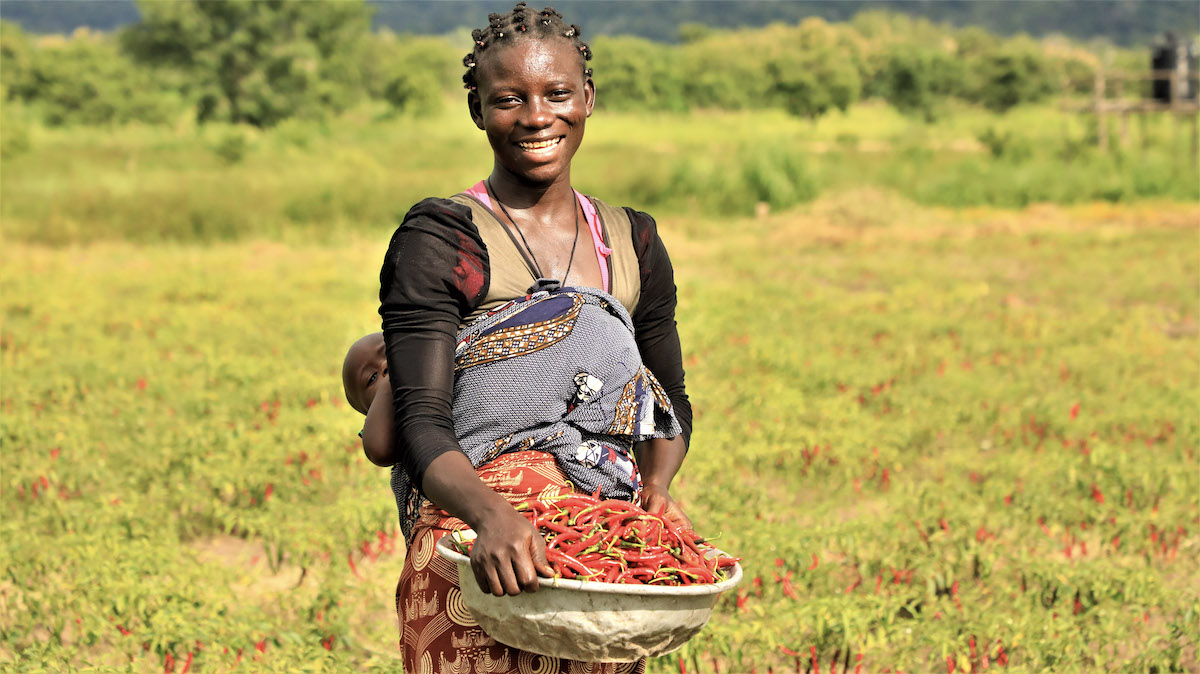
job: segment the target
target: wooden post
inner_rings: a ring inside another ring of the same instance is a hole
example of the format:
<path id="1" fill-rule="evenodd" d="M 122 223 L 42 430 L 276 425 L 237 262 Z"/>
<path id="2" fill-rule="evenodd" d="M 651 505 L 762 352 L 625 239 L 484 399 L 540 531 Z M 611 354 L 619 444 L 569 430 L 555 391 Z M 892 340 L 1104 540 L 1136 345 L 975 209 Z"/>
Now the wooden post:
<path id="1" fill-rule="evenodd" d="M 1182 45 L 1176 48 L 1176 65 L 1171 78 L 1171 107 L 1181 106 L 1184 102 L 1187 91 L 1187 52 Z"/>
<path id="2" fill-rule="evenodd" d="M 1200 118 L 1195 114 L 1189 114 L 1191 122 L 1191 158 L 1194 165 L 1200 165 Z"/>
<path id="3" fill-rule="evenodd" d="M 1105 115 L 1105 77 L 1102 68 L 1098 68 L 1095 75 L 1094 94 L 1094 110 L 1097 117 L 1097 126 L 1098 146 L 1102 149 L 1107 149 L 1108 145 L 1108 138 L 1107 121 Z"/>
<path id="4" fill-rule="evenodd" d="M 1178 116 L 1185 114 L 1190 118 L 1191 132 L 1191 157 L 1193 164 L 1200 164 L 1200 121 L 1195 113 L 1186 113 L 1187 105 L 1186 95 L 1188 91 L 1188 56 L 1186 48 L 1182 45 L 1177 47 L 1176 60 L 1176 65 L 1171 77 L 1171 98 L 1170 109 Z"/>
<path id="5" fill-rule="evenodd" d="M 1120 144 L 1122 148 L 1127 148 L 1129 140 L 1129 112 L 1128 108 L 1123 100 L 1123 80 L 1119 75 L 1114 82 L 1114 98 L 1115 102 L 1118 107 L 1118 113 L 1120 117 L 1119 136 Z"/>

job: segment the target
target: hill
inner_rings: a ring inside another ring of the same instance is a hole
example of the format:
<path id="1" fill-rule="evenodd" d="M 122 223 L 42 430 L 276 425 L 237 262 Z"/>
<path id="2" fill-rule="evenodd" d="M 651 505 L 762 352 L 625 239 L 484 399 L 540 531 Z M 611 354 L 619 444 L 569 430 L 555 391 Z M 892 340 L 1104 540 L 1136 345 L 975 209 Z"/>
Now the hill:
<path id="1" fill-rule="evenodd" d="M 794 23 L 812 15 L 834 21 L 849 19 L 861 10 L 884 9 L 960 26 L 977 25 L 1002 36 L 1025 32 L 1036 36 L 1058 33 L 1085 40 L 1099 37 L 1121 45 L 1142 44 L 1167 28 L 1186 35 L 1200 31 L 1200 17 L 1193 2 L 1169 0 L 1150 2 L 1135 0 L 1067 0 L 1056 2 L 977 2 L 966 0 L 851 0 L 831 2 L 765 0 L 760 2 L 682 0 L 671 2 L 645 0 L 556 0 L 553 4 L 592 35 L 634 35 L 660 41 L 677 41 L 681 24 L 695 23 L 720 28 L 754 27 L 780 21 Z M 81 26 L 97 30 L 112 30 L 139 20 L 138 6 L 131 0 L 56 0 L 0 3 L 0 17 L 16 22 L 27 31 L 41 33 L 68 33 Z M 489 13 L 509 8 L 508 2 L 480 1 L 417 0 L 400 2 L 375 2 L 375 27 L 410 33 L 442 35 Z"/>

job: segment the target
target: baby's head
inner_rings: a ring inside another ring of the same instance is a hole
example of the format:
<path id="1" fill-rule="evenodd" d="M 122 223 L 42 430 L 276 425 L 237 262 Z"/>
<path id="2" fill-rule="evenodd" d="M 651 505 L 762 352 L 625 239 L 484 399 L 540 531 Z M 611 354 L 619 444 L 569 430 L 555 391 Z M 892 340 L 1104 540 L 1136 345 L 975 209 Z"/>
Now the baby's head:
<path id="1" fill-rule="evenodd" d="M 343 363 L 342 376 L 346 400 L 355 409 L 365 415 L 375 398 L 377 387 L 381 385 L 388 385 L 388 370 L 384 340 L 381 331 L 363 336 L 349 348 Z"/>

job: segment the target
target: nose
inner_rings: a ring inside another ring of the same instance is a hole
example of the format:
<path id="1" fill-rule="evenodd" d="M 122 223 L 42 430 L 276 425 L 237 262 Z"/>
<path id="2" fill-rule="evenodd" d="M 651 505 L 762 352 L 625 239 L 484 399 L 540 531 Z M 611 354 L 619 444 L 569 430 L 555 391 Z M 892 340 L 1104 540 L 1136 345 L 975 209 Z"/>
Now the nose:
<path id="1" fill-rule="evenodd" d="M 526 105 L 524 118 L 522 121 L 524 126 L 534 129 L 539 129 L 548 127 L 554 122 L 554 115 L 547 101 L 539 97 L 533 97 Z"/>

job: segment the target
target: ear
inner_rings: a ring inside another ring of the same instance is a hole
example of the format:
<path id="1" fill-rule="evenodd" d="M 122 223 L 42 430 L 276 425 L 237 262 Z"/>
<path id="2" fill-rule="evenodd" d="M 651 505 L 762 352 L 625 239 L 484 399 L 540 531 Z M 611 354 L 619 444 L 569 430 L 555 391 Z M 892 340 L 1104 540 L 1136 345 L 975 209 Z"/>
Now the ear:
<path id="1" fill-rule="evenodd" d="M 585 102 L 586 116 L 590 117 L 592 114 L 595 102 L 596 94 L 595 86 L 591 76 L 587 76 L 584 83 Z"/>
<path id="2" fill-rule="evenodd" d="M 467 97 L 467 103 L 470 116 L 477 127 L 481 130 L 485 130 L 482 109 L 482 101 L 477 91 L 469 91 Z"/>

